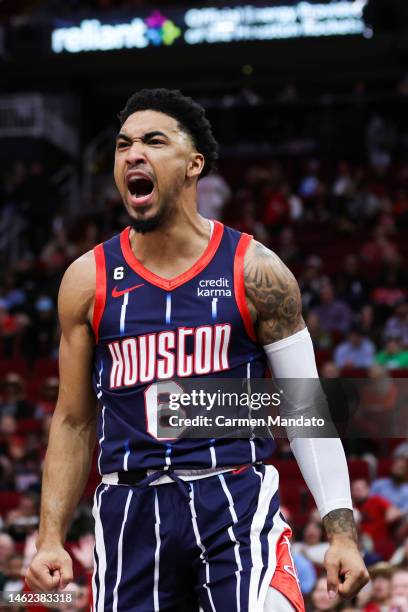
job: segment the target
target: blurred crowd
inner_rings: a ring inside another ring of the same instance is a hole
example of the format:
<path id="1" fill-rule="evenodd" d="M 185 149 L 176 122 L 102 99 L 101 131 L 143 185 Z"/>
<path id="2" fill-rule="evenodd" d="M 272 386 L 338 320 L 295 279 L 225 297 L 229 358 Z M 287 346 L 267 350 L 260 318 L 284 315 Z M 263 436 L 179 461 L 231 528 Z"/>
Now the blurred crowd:
<path id="1" fill-rule="evenodd" d="M 408 162 L 393 155 L 393 132 L 384 120 L 370 126 L 366 163 L 310 157 L 282 159 L 221 159 L 218 171 L 199 182 L 198 205 L 203 216 L 220 220 L 250 234 L 274 250 L 293 271 L 301 287 L 305 319 L 312 337 L 320 372 L 326 379 L 356 377 L 376 383 L 361 393 L 361 402 L 368 416 L 359 427 L 364 429 L 363 440 L 344 440 L 350 461 L 366 466 L 361 474 L 352 477 L 352 493 L 361 548 L 373 579 L 352 605 L 328 600 L 322 561 L 327 548 L 321 521 L 309 503 L 304 507 L 300 492 L 285 502 L 285 466 L 281 471 L 284 511 L 295 532 L 293 550 L 301 586 L 311 612 L 330 610 L 377 612 L 408 612 L 408 442 L 403 441 L 407 431 L 405 379 L 408 372 L 408 303 L 406 258 L 408 253 Z M 0 194 L 0 224 L 21 222 L 17 258 L 3 254 L 0 288 L 0 590 L 22 590 L 24 572 L 34 553 L 39 516 L 40 474 L 59 386 L 57 365 L 59 333 L 57 314 L 57 292 L 64 270 L 77 257 L 128 224 L 122 203 L 112 184 L 110 163 L 95 168 L 97 191 L 91 195 L 96 206 L 73 220 L 60 206 L 46 164 L 20 159 L 5 169 Z M 75 606 L 64 605 L 57 609 L 88 610 L 93 543 L 92 492 L 98 479 L 95 467 L 84 497 L 77 510 L 67 540 L 75 565 L 75 581 L 67 590 L 78 593 Z M 396 414 L 400 441 L 384 439 L 385 428 Z M 282 442 L 277 456 L 290 471 L 292 463 Z"/>
<path id="2" fill-rule="evenodd" d="M 288 164 L 264 160 L 237 168 L 237 162 L 221 161 L 219 172 L 202 180 L 199 185 L 199 210 L 204 216 L 221 220 L 251 234 L 277 252 L 296 275 L 302 291 L 304 313 L 314 344 L 321 374 L 329 378 L 357 375 L 381 380 L 381 406 L 370 406 L 379 399 L 366 398 L 381 429 L 381 418 L 407 398 L 392 382 L 408 368 L 408 302 L 405 259 L 408 245 L 408 164 L 370 164 L 358 166 L 345 162 L 331 164 L 314 158 Z M 103 205 L 93 213 L 70 222 L 54 203 L 53 189 L 42 164 L 26 164 L 21 160 L 8 172 L 1 197 L 1 210 L 12 218 L 18 215 L 25 220 L 20 257 L 2 275 L 0 290 L 0 343 L 4 368 L 0 396 L 0 498 L 3 509 L 0 524 L 0 590 L 22 589 L 24 571 L 33 553 L 39 513 L 40 476 L 52 414 L 58 394 L 57 359 L 59 334 L 56 310 L 57 289 L 64 271 L 72 260 L 128 224 L 119 198 L 106 177 L 99 197 Z M 294 554 L 301 584 L 310 610 L 361 610 L 375 612 L 408 610 L 408 443 L 398 445 L 394 451 L 395 458 L 382 478 L 376 478 L 379 455 L 391 449 L 383 441 L 367 440 L 362 444 L 347 442 L 350 457 L 361 457 L 368 465 L 368 477 L 352 480 L 352 491 L 360 537 L 360 545 L 373 579 L 352 607 L 328 601 L 322 564 L 327 545 L 321 523 L 314 510 L 303 514 L 301 522 L 293 504 L 284 510 L 295 531 Z M 76 583 L 68 588 L 78 593 L 77 610 L 87 609 L 93 544 L 90 485 L 76 515 L 69 536 L 69 548 L 75 560 Z"/>

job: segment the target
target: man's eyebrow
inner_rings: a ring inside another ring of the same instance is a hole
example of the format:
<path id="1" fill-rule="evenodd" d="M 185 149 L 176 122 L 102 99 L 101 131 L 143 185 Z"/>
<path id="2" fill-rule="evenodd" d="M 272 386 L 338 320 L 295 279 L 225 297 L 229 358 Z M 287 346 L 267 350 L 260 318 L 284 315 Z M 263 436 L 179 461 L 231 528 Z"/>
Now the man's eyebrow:
<path id="1" fill-rule="evenodd" d="M 168 138 L 167 134 L 159 130 L 155 130 L 148 132 L 143 136 L 143 140 L 145 141 L 150 139 L 156 136 L 161 136 L 167 138 Z"/>
<path id="2" fill-rule="evenodd" d="M 130 143 L 131 142 L 131 138 L 125 134 L 121 132 L 116 136 L 116 141 L 120 140 L 124 140 Z"/>
<path id="3" fill-rule="evenodd" d="M 159 130 L 153 130 L 144 134 L 142 138 L 142 141 L 146 141 L 156 136 L 161 136 L 165 138 L 168 138 L 167 134 Z M 120 132 L 116 137 L 116 141 L 121 140 L 123 140 L 129 143 L 133 142 L 132 141 L 132 140 L 129 136 L 122 132 Z"/>

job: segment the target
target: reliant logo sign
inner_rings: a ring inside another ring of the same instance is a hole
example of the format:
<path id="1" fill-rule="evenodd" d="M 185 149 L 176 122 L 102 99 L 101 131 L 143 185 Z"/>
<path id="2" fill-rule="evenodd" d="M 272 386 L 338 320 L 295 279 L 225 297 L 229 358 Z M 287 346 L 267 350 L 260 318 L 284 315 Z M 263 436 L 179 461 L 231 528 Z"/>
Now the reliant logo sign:
<path id="1" fill-rule="evenodd" d="M 167 46 L 172 45 L 177 38 L 181 36 L 181 30 L 169 19 L 162 15 L 158 10 L 145 19 L 137 18 L 128 23 L 103 24 L 97 19 L 88 19 L 81 21 L 79 26 L 57 28 L 52 33 L 51 47 L 54 53 L 68 52 L 73 53 L 96 51 L 110 51 L 124 49 L 144 48 L 150 45 L 158 46 L 163 44 Z"/>
<path id="2" fill-rule="evenodd" d="M 57 54 L 64 52 L 72 53 L 119 50 L 124 49 L 141 49 L 151 46 L 171 46 L 177 41 L 189 45 L 271 40 L 310 37 L 320 37 L 364 34 L 363 9 L 368 0 L 339 0 L 335 2 L 315 3 L 302 1 L 291 5 L 271 6 L 251 6 L 193 8 L 184 13 L 179 11 L 171 11 L 171 18 L 165 16 L 159 11 L 155 11 L 146 18 L 138 17 L 126 22 L 103 24 L 97 19 L 84 19 L 79 25 L 57 28 L 52 31 L 51 46 L 53 52 Z"/>

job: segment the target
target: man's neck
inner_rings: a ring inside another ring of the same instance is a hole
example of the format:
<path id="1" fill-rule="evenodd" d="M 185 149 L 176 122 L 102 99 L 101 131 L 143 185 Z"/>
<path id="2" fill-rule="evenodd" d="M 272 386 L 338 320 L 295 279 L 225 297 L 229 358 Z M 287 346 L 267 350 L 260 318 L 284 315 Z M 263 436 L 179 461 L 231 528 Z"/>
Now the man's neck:
<path id="1" fill-rule="evenodd" d="M 155 230 L 144 234 L 132 230 L 130 236 L 131 247 L 136 257 L 144 266 L 153 271 L 157 268 L 169 268 L 169 262 L 181 262 L 191 260 L 191 265 L 199 258 L 204 251 L 210 239 L 210 223 L 195 211 L 192 213 L 185 210 L 172 211 L 168 219 L 164 220 L 162 225 Z"/>

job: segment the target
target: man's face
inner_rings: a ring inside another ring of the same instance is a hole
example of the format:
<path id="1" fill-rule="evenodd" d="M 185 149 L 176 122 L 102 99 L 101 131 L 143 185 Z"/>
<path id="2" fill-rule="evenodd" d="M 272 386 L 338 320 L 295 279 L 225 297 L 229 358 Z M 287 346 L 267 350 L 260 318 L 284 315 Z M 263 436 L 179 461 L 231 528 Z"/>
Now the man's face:
<path id="1" fill-rule="evenodd" d="M 362 337 L 359 333 L 353 332 L 351 332 L 349 336 L 349 338 L 350 344 L 354 347 L 358 347 L 362 342 Z"/>
<path id="2" fill-rule="evenodd" d="M 304 536 L 304 540 L 307 544 L 311 545 L 316 544 L 320 542 L 322 538 L 322 532 L 320 528 L 317 524 L 313 522 L 309 522 L 305 527 Z"/>
<path id="3" fill-rule="evenodd" d="M 147 110 L 136 112 L 129 116 L 122 126 L 117 138 L 115 157 L 114 175 L 116 184 L 127 211 L 131 218 L 134 229 L 144 232 L 156 228 L 176 205 L 184 188 L 197 177 L 203 166 L 203 156 L 195 151 L 191 138 L 180 127 L 174 118 L 156 111 Z"/>
<path id="4" fill-rule="evenodd" d="M 369 485 L 365 480 L 361 479 L 356 479 L 358 480 L 353 481 L 351 485 L 351 490 L 353 501 L 356 503 L 361 503 L 365 501 L 369 496 Z"/>
<path id="5" fill-rule="evenodd" d="M 407 473 L 407 459 L 404 457 L 399 457 L 395 459 L 392 463 L 390 473 L 393 479 L 402 483 L 406 481 Z"/>
<path id="6" fill-rule="evenodd" d="M 333 301 L 334 297 L 333 288 L 329 285 L 327 284 L 322 287 L 320 294 L 320 298 L 322 303 L 324 304 L 328 304 Z"/>

